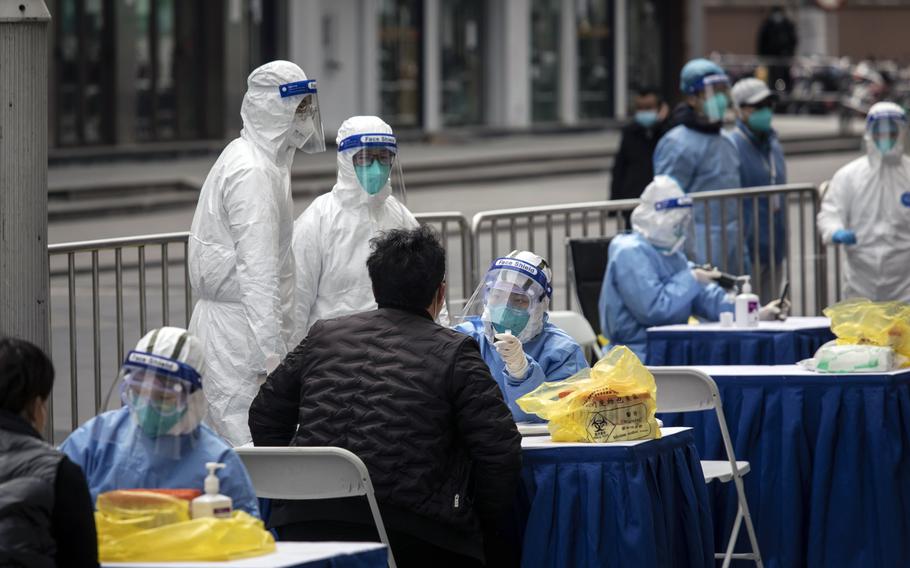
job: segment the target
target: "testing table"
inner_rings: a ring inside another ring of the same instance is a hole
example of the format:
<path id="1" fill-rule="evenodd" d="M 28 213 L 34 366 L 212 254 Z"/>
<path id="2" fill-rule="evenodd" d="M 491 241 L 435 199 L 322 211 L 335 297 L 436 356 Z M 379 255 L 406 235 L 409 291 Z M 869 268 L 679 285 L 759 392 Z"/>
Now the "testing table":
<path id="1" fill-rule="evenodd" d="M 278 542 L 276 552 L 252 558 L 223 562 L 130 562 L 126 563 L 114 562 L 102 564 L 102 568 L 271 568 L 387 568 L 387 550 L 384 545 L 376 543 L 340 542 Z"/>
<path id="2" fill-rule="evenodd" d="M 793 364 L 811 357 L 821 345 L 835 338 L 830 329 L 830 320 L 823 317 L 791 317 L 784 321 L 760 322 L 758 328 L 723 327 L 717 322 L 688 325 L 684 324 L 654 327 L 647 329 L 647 364 L 656 366 L 671 365 L 780 365 Z"/>
<path id="3" fill-rule="evenodd" d="M 524 567 L 581 566 L 617 567 L 713 567 L 714 544 L 707 492 L 692 431 L 686 428 L 663 428 L 661 440 L 604 444 L 577 444 L 553 443 L 548 436 L 530 436 L 523 438 L 522 502 L 524 526 L 522 561 Z"/>
<path id="4" fill-rule="evenodd" d="M 737 460 L 749 460 L 752 470 L 744 479 L 749 503 L 766 567 L 818 567 L 910 566 L 910 371 L 848 375 L 820 374 L 793 365 L 764 367 L 732 366 L 697 366 L 717 382 Z M 691 426 L 702 459 L 725 459 L 715 413 L 661 414 L 666 425 Z M 737 505 L 731 484 L 710 486 L 716 542 L 725 539 L 731 529 Z M 738 550 L 746 550 L 744 537 Z"/>

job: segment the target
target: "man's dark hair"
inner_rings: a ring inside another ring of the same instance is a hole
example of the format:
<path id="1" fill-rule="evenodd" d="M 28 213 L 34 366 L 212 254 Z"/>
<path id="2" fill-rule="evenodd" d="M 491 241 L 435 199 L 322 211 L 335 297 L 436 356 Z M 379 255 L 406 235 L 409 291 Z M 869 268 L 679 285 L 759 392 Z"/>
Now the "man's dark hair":
<path id="1" fill-rule="evenodd" d="M 652 85 L 643 85 L 637 87 L 634 92 L 636 97 L 644 97 L 654 95 L 658 100 L 658 102 L 662 102 L 662 97 L 660 92 L 658 88 Z"/>
<path id="2" fill-rule="evenodd" d="M 381 307 L 395 307 L 422 310 L 430 306 L 439 287 L 445 277 L 445 252 L 435 231 L 426 225 L 412 230 L 390 230 L 369 241 L 373 250 L 367 260 L 367 266 L 376 302 Z"/>
<path id="3" fill-rule="evenodd" d="M 11 337 L 0 337 L 0 410 L 19 414 L 37 398 L 44 400 L 50 395 L 53 386 L 54 376 L 53 364 L 41 349 L 29 342 Z"/>

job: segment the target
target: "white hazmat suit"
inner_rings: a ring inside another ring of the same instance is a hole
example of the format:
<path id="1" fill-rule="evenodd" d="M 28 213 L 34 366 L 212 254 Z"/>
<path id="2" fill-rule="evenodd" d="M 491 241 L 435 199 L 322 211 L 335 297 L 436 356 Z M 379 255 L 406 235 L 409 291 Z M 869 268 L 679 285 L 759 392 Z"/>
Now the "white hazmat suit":
<path id="1" fill-rule="evenodd" d="M 201 340 L 205 354 L 206 398 L 208 402 L 208 424 L 234 447 L 252 441 L 248 426 L 248 409 L 265 375 L 278 365 L 287 352 L 287 344 L 293 329 L 291 319 L 293 309 L 294 263 L 292 252 L 293 212 L 289 170 L 295 151 L 322 136 L 321 123 L 303 122 L 296 115 L 303 96 L 281 96 L 278 89 L 306 82 L 305 73 L 295 64 L 285 61 L 272 61 L 251 72 L 241 111 L 244 126 L 240 136 L 227 146 L 210 171 L 201 191 L 189 238 L 189 268 L 191 284 L 197 303 L 188 329 Z"/>
<path id="2" fill-rule="evenodd" d="M 904 110 L 892 103 L 876 103 L 869 111 L 865 136 L 866 154 L 843 167 L 834 175 L 824 196 L 818 218 L 819 232 L 826 243 L 838 242 L 844 244 L 846 259 L 843 269 L 843 298 L 864 297 L 875 301 L 898 300 L 910 302 L 910 196 L 910 158 L 904 155 L 904 142 L 907 131 L 907 119 Z M 892 131 L 896 136 L 890 141 L 879 139 L 881 131 Z"/>
<path id="3" fill-rule="evenodd" d="M 359 148 L 344 149 L 357 134 L 393 134 L 391 127 L 376 116 L 355 116 L 346 120 L 338 129 L 337 180 L 331 192 L 320 196 L 299 216 L 294 225 L 293 249 L 296 260 L 296 288 L 295 331 L 291 344 L 298 344 L 316 321 L 366 311 L 377 307 L 365 262 L 371 252 L 369 241 L 380 232 L 395 229 L 414 229 L 419 224 L 409 210 L 393 194 L 391 185 L 388 181 L 372 196 L 358 179 L 352 160 Z"/>

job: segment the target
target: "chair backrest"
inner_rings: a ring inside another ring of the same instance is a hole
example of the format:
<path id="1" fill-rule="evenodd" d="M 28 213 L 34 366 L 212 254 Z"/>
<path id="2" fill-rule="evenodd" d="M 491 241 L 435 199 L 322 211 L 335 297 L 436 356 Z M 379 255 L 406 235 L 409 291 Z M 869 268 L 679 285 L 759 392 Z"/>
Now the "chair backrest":
<path id="1" fill-rule="evenodd" d="M 388 549 L 388 563 L 391 568 L 397 568 L 367 468 L 360 458 L 346 449 L 335 447 L 237 447 L 236 451 L 250 475 L 257 497 L 263 498 L 297 500 L 328 499 L 362 495 L 366 497 L 381 541 Z"/>
<path id="2" fill-rule="evenodd" d="M 590 238 L 574 238 L 568 240 L 568 244 L 572 275 L 577 297 L 583 314 L 596 334 L 601 333 L 598 303 L 604 276 L 608 260 L 608 250 L 612 237 L 594 237 Z"/>
<path id="3" fill-rule="evenodd" d="M 720 398 L 716 384 L 711 377 L 704 373 L 695 369 L 680 367 L 649 367 L 657 386 L 657 412 L 688 412 L 708 410 L 713 409 L 718 405 Z"/>
<path id="4" fill-rule="evenodd" d="M 728 461 L 733 469 L 736 470 L 736 459 L 725 417 L 719 391 L 714 380 L 705 373 L 696 369 L 684 367 L 648 367 L 655 380 L 657 391 L 657 412 L 693 412 L 714 409 Z"/>
<path id="5" fill-rule="evenodd" d="M 356 455 L 345 449 L 332 447 L 242 447 L 236 449 L 252 480 L 257 496 L 263 498 L 304 500 L 313 499 L 324 499 L 366 495 L 368 490 L 372 493 L 372 487 L 366 466 Z"/>
<path id="6" fill-rule="evenodd" d="M 591 326 L 584 316 L 573 311 L 549 311 L 548 316 L 549 322 L 566 332 L 570 336 L 582 347 L 588 360 L 598 359 L 602 356 L 599 344 L 595 333 Z"/>

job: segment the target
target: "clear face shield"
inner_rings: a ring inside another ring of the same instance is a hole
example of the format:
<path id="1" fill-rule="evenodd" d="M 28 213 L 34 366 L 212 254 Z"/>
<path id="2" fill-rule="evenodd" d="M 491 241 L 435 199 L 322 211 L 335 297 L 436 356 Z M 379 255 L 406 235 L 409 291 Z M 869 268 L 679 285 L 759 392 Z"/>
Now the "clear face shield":
<path id="1" fill-rule="evenodd" d="M 338 147 L 338 151 L 343 158 L 341 167 L 348 168 L 347 177 L 353 177 L 367 195 L 374 196 L 387 192 L 403 203 L 407 202 L 396 137 L 392 134 L 378 133 L 354 134 L 342 140 Z"/>
<path id="2" fill-rule="evenodd" d="M 462 319 L 480 318 L 484 327 L 485 334 L 491 341 L 496 334 L 509 332 L 523 342 L 529 341 L 538 335 L 542 329 L 544 320 L 552 295 L 552 289 L 543 270 L 543 266 L 536 266 L 530 263 L 516 258 L 504 257 L 495 260 L 464 309 Z"/>
<path id="3" fill-rule="evenodd" d="M 866 132 L 867 142 L 884 156 L 900 156 L 903 152 L 904 141 L 907 133 L 907 118 L 898 112 L 875 114 L 867 119 Z"/>
<path id="4" fill-rule="evenodd" d="M 738 110 L 730 92 L 730 81 L 728 76 L 724 74 L 706 75 L 692 86 L 690 93 L 697 96 L 699 100 L 699 111 L 708 123 L 719 123 L 723 122 L 728 110 L 732 110 L 734 114 L 738 116 Z"/>
<path id="5" fill-rule="evenodd" d="M 204 416 L 205 406 L 200 375 L 195 369 L 181 362 L 146 352 L 130 351 L 121 369 L 120 378 L 122 403 L 129 408 L 140 430 L 147 436 L 154 439 L 163 436 L 189 433 L 196 429 Z"/>
<path id="6" fill-rule="evenodd" d="M 291 98 L 300 99 L 296 109 L 291 130 L 289 134 L 288 144 L 298 149 L 311 154 L 325 151 L 325 139 L 317 94 L 317 80 L 305 80 L 297 82 L 280 85 L 279 90 L 281 98 Z"/>

